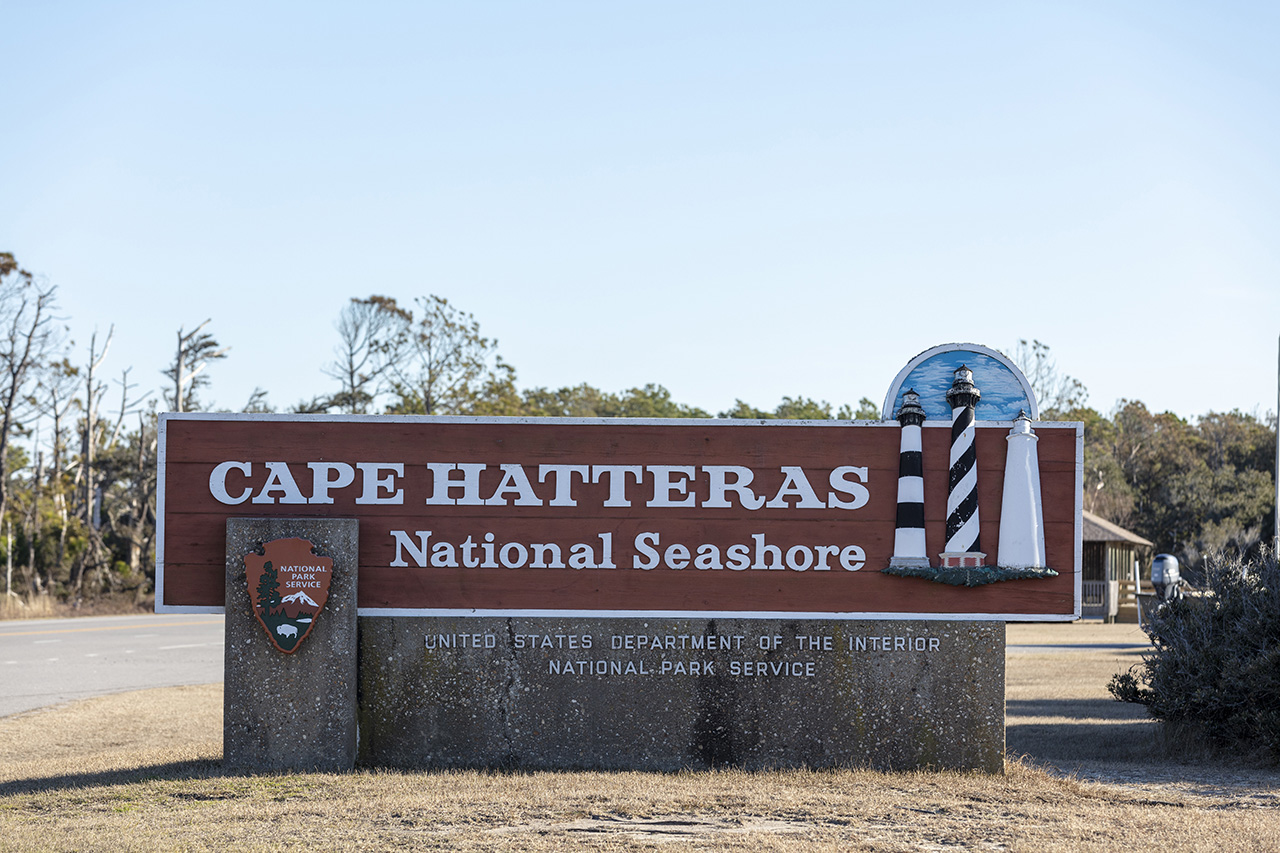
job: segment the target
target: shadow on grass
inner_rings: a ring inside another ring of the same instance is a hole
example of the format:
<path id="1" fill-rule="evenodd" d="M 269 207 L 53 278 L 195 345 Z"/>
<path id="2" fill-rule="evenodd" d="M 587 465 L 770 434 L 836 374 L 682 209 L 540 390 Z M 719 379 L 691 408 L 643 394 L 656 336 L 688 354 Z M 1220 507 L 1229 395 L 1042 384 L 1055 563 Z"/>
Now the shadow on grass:
<path id="1" fill-rule="evenodd" d="M 244 776 L 248 774 L 224 770 L 221 760 L 189 760 L 92 772 L 61 774 L 29 779 L 20 779 L 0 782 L 0 797 L 14 795 L 46 793 L 51 791 L 133 784 L 166 780 L 187 780 Z"/>
<path id="2" fill-rule="evenodd" d="M 1120 701 L 1110 698 L 1068 698 L 1050 699 L 1006 700 L 1006 717 L 1015 719 L 1025 717 L 1046 717 L 1074 719 L 1089 719 L 1119 723 L 1151 719 L 1145 706 Z"/>
<path id="3" fill-rule="evenodd" d="M 1011 700 L 1006 703 L 1006 744 L 1010 753 L 1027 755 L 1038 760 L 1053 762 L 1105 762 L 1146 760 L 1159 753 L 1161 740 L 1160 724 L 1149 716 L 1145 707 L 1106 699 L 1070 699 Z"/>
<path id="4" fill-rule="evenodd" d="M 1130 761 L 1145 760 L 1159 754 L 1160 743 L 1158 725 L 1153 720 L 1113 724 L 1099 724 L 1089 721 L 1074 723 L 1029 723 L 1009 725 L 1006 730 L 1006 745 L 1010 753 L 1028 755 L 1038 760 L 1053 761 Z"/>

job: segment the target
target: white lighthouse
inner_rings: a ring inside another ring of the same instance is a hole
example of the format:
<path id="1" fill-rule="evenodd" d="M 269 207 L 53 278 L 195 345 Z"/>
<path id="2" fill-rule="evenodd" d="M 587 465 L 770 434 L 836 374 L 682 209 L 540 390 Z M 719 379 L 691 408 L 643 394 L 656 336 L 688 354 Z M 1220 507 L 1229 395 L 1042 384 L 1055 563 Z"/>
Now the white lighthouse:
<path id="1" fill-rule="evenodd" d="M 998 561 L 1002 568 L 1045 568 L 1045 541 L 1037 447 L 1038 439 L 1025 412 L 1020 412 L 1006 439 L 1008 443 L 1004 479 L 998 550 Z"/>

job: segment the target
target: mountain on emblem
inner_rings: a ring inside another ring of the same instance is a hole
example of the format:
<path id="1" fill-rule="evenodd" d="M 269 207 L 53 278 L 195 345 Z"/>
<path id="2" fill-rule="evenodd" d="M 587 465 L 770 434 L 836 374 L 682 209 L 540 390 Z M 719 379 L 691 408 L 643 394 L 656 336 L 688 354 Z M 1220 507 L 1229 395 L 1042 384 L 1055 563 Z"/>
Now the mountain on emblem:
<path id="1" fill-rule="evenodd" d="M 291 654 L 310 633 L 327 600 L 333 571 L 333 558 L 315 555 L 313 542 L 300 538 L 286 538 L 264 543 L 261 554 L 251 553 L 245 555 L 246 576 L 254 614 L 277 649 Z"/>

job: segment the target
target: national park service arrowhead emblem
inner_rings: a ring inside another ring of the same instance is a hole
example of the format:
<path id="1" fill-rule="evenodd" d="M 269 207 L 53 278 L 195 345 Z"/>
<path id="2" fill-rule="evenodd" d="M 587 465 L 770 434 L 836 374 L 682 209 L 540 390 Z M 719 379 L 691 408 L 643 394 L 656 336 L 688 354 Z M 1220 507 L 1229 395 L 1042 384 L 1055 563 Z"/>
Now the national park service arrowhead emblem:
<path id="1" fill-rule="evenodd" d="M 300 538 L 284 538 L 265 543 L 262 554 L 250 553 L 245 556 L 246 576 L 254 614 L 277 649 L 291 654 L 309 634 L 327 600 L 333 572 L 333 558 L 315 555 L 313 542 Z"/>

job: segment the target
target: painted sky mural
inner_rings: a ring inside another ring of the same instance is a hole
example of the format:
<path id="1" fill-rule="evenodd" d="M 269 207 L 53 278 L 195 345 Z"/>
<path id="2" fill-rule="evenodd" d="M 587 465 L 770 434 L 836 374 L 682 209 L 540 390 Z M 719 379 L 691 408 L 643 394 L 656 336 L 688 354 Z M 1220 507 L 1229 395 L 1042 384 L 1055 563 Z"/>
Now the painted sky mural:
<path id="1" fill-rule="evenodd" d="M 999 421 L 1015 419 L 1022 410 L 1034 418 L 1036 411 L 1024 379 L 994 350 L 971 344 L 958 344 L 934 348 L 916 357 L 923 360 L 913 366 L 909 361 L 907 373 L 890 388 L 892 403 L 882 414 L 887 418 L 895 417 L 905 391 L 915 389 L 928 419 L 950 421 L 951 411 L 945 396 L 953 381 L 955 370 L 964 365 L 973 371 L 975 384 L 982 394 L 974 415 L 979 420 Z"/>

